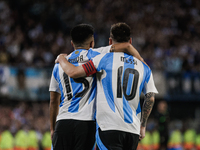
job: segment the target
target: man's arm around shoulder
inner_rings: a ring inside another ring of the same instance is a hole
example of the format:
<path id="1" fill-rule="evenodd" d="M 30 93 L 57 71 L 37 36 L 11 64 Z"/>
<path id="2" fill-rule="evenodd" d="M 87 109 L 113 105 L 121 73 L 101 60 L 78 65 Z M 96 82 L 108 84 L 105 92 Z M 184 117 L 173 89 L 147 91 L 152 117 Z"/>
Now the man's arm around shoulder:
<path id="1" fill-rule="evenodd" d="M 59 63 L 61 66 L 63 70 L 69 77 L 73 78 L 77 78 L 86 76 L 86 74 L 82 66 L 74 66 L 73 64 L 69 63 L 65 57 L 67 55 L 63 54 L 60 54 L 55 61 L 55 63 Z"/>
<path id="2" fill-rule="evenodd" d="M 147 65 L 146 63 L 139 53 L 133 46 L 133 45 L 127 42 L 123 42 L 125 43 L 121 43 L 113 44 L 111 47 L 110 52 L 122 52 L 126 53 L 135 57 L 146 64 Z"/>

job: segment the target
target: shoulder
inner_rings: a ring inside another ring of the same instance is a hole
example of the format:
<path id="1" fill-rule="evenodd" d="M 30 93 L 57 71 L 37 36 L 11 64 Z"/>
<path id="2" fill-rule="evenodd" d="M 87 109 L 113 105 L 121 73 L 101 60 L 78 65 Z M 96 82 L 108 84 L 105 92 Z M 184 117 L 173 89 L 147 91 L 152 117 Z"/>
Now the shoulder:
<path id="1" fill-rule="evenodd" d="M 112 56 L 114 54 L 112 53 L 102 53 L 93 58 L 94 59 L 105 59 Z"/>
<path id="2" fill-rule="evenodd" d="M 144 70 L 150 72 L 151 72 L 151 70 L 149 66 L 148 66 L 143 62 L 137 58 L 135 57 L 133 57 L 135 61 L 137 61 L 138 64 L 142 66 L 143 66 Z"/>
<path id="3" fill-rule="evenodd" d="M 52 74 L 55 76 L 53 77 L 57 77 L 57 75 L 59 71 L 59 63 L 56 63 L 54 66 Z"/>
<path id="4" fill-rule="evenodd" d="M 108 46 L 96 48 L 93 49 L 93 51 L 96 51 L 100 53 L 106 53 L 110 52 L 110 49 L 112 45 L 110 45 Z"/>

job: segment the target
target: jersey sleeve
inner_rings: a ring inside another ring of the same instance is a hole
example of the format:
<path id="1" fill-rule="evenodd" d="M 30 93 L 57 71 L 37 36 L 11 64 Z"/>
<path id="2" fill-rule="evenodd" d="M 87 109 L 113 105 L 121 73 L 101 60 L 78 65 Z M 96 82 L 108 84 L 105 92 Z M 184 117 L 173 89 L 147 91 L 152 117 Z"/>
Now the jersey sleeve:
<path id="1" fill-rule="evenodd" d="M 152 92 L 154 93 L 158 93 L 157 89 L 156 89 L 153 77 L 151 70 L 150 70 L 148 74 L 147 75 L 144 85 L 143 92 L 145 94 Z"/>
<path id="2" fill-rule="evenodd" d="M 96 51 L 103 54 L 105 53 L 109 53 L 112 45 L 107 46 L 98 48 L 94 48 L 93 51 Z"/>
<path id="3" fill-rule="evenodd" d="M 58 72 L 59 70 L 58 69 L 58 65 L 57 63 L 54 67 L 51 78 L 50 82 L 49 91 L 57 92 L 61 94 L 60 87 L 59 89 L 59 84 L 56 79 L 56 75 L 60 72 Z"/>

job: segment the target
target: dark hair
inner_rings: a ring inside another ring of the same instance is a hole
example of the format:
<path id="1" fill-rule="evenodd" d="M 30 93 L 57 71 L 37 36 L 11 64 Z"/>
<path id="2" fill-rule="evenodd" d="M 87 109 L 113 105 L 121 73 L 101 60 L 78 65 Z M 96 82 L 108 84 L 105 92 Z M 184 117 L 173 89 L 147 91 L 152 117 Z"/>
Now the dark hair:
<path id="1" fill-rule="evenodd" d="M 72 29 L 70 34 L 73 42 L 75 45 L 80 45 L 84 44 L 85 41 L 86 43 L 87 39 L 88 39 L 94 35 L 94 29 L 91 25 L 87 24 L 80 24 L 76 26 Z"/>
<path id="2" fill-rule="evenodd" d="M 130 38 L 131 33 L 131 29 L 130 28 L 126 23 L 120 23 L 122 22 L 114 24 L 111 26 L 110 32 L 110 36 L 114 41 L 119 42 L 128 42 Z"/>

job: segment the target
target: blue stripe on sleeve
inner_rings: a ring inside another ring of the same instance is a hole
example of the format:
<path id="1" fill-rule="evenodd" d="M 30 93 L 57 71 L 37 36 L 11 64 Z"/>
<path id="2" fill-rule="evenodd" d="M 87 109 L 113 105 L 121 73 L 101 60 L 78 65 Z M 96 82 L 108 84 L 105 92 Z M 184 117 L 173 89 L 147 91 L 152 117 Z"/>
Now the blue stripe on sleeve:
<path id="1" fill-rule="evenodd" d="M 144 87 L 145 80 L 146 76 L 146 72 L 147 73 L 145 68 L 146 68 L 144 64 L 143 65 L 144 69 L 143 78 L 142 83 L 141 81 L 139 92 L 139 96 L 140 96 L 142 91 Z"/>
<path id="2" fill-rule="evenodd" d="M 59 86 L 61 93 L 61 102 L 59 106 L 62 107 L 64 102 L 64 96 L 63 89 L 60 78 L 59 73 L 59 64 L 55 64 L 53 71 L 54 78 L 55 78 L 59 85 Z"/>
<path id="3" fill-rule="evenodd" d="M 148 66 L 147 66 L 143 63 L 144 70 L 142 83 L 140 84 L 139 95 L 140 96 L 142 91 L 144 88 L 144 83 L 149 81 L 150 75 L 148 78 L 147 76 L 147 72 L 148 74 L 150 70 Z M 140 103 L 139 101 L 138 106 L 136 110 L 136 115 L 141 112 L 141 108 Z M 151 73 L 150 74 L 151 76 Z"/>
<path id="4" fill-rule="evenodd" d="M 151 71 L 148 67 L 148 74 L 147 72 L 146 82 L 148 83 L 151 75 Z"/>
<path id="5" fill-rule="evenodd" d="M 139 97 L 141 94 L 142 90 L 144 90 L 144 85 L 146 81 L 148 84 L 149 78 L 150 80 L 151 71 L 148 66 L 146 66 L 143 62 L 143 66 L 144 70 L 142 84 L 141 82 L 139 93 Z"/>

